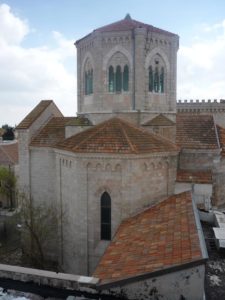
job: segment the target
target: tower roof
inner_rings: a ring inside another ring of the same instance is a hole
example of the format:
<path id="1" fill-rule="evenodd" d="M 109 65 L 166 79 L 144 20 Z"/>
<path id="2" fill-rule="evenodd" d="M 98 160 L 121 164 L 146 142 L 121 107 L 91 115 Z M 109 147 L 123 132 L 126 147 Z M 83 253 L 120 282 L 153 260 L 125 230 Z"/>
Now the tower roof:
<path id="1" fill-rule="evenodd" d="M 179 35 L 170 32 L 153 26 L 149 24 L 143 23 L 139 21 L 135 20 L 131 18 L 130 14 L 127 14 L 124 19 L 118 21 L 102 27 L 96 29 L 92 32 L 106 32 L 125 31 L 130 31 L 136 28 L 145 28 L 149 31 L 151 32 L 160 33 L 169 36 L 177 36 Z M 90 35 L 89 33 L 88 35 L 76 41 L 76 45 L 78 43 L 86 37 Z"/>
<path id="2" fill-rule="evenodd" d="M 84 131 L 64 140 L 56 145 L 55 147 L 73 152 L 88 153 L 101 153 L 134 154 L 177 151 L 178 149 L 176 145 L 164 139 L 139 128 L 132 124 L 119 118 L 115 117 Z"/>
<path id="3" fill-rule="evenodd" d="M 95 31 L 100 32 L 119 31 L 124 31 L 131 30 L 137 28 L 145 28 L 150 31 L 153 32 L 161 33 L 163 34 L 175 36 L 176 34 L 163 30 L 148 24 L 132 19 L 130 15 L 128 14 L 127 14 L 124 19 L 121 20 L 102 27 L 96 29 Z"/>

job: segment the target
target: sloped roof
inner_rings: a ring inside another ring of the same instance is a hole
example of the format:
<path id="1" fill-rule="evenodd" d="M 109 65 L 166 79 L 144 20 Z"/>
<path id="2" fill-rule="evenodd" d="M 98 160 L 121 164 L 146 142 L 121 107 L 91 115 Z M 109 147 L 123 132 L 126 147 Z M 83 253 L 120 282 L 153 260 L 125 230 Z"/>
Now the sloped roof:
<path id="1" fill-rule="evenodd" d="M 222 127 L 218 125 L 217 126 L 217 130 L 220 143 L 221 149 L 222 147 L 221 155 L 224 156 L 225 156 L 225 129 Z"/>
<path id="2" fill-rule="evenodd" d="M 211 170 L 201 171 L 183 170 L 179 169 L 178 171 L 177 169 L 177 182 L 198 183 L 207 184 L 211 184 L 212 182 L 212 172 Z"/>
<path id="3" fill-rule="evenodd" d="M 213 115 L 207 115 L 177 114 L 177 124 L 176 128 L 177 128 L 176 142 L 179 147 L 186 149 L 219 149 L 218 141 L 216 134 L 216 128 L 214 122 Z"/>
<path id="4" fill-rule="evenodd" d="M 30 144 L 30 146 L 43 147 L 47 147 L 52 146 L 61 141 L 65 139 L 65 126 L 68 122 L 72 122 L 74 118 L 75 117 L 54 117 L 50 119 L 50 120 L 39 132 L 32 140 Z"/>
<path id="5" fill-rule="evenodd" d="M 161 114 L 159 115 L 147 122 L 142 125 L 144 126 L 171 126 L 175 125 L 175 123 L 163 115 Z"/>
<path id="6" fill-rule="evenodd" d="M 194 214 L 192 201 L 190 192 L 186 192 L 172 196 L 157 205 L 146 210 L 139 214 L 124 221 L 120 226 L 112 241 L 105 252 L 93 275 L 99 278 L 103 284 L 160 270 L 164 270 L 168 268 L 200 260 L 203 258 Z"/>
<path id="7" fill-rule="evenodd" d="M 29 128 L 32 124 L 42 113 L 52 102 L 53 104 L 53 100 L 42 100 L 21 122 L 16 128 L 17 129 L 25 129 Z"/>
<path id="8" fill-rule="evenodd" d="M 16 141 L 12 141 L 14 142 L 4 143 L 4 142 L 0 144 L 0 164 L 7 165 L 11 165 L 18 164 L 18 142 Z"/>
<path id="9" fill-rule="evenodd" d="M 130 123 L 121 119 L 115 117 L 84 131 L 64 140 L 56 145 L 57 148 L 67 150 L 72 152 L 93 153 L 117 153 L 130 154 L 160 152 L 178 151 L 177 146 L 170 142 L 162 138 L 157 136 L 137 127 Z"/>
<path id="10" fill-rule="evenodd" d="M 99 28 L 94 31 L 102 32 L 121 31 L 126 31 L 131 30 L 137 28 L 145 28 L 150 31 L 152 32 L 161 33 L 167 35 L 175 36 L 176 34 L 157 28 L 151 25 L 140 22 L 131 18 L 129 14 L 127 14 L 125 18 L 121 20 L 110 24 Z"/>

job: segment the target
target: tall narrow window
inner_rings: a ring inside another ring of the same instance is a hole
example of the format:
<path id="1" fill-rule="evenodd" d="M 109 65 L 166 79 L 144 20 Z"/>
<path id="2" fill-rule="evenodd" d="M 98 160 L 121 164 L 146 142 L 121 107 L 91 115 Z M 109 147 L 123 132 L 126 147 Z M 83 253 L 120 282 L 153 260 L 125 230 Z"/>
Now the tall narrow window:
<path id="1" fill-rule="evenodd" d="M 90 72 L 90 94 L 94 93 L 93 92 L 93 69 L 91 69 Z"/>
<path id="2" fill-rule="evenodd" d="M 150 66 L 149 69 L 149 91 L 152 92 L 153 90 L 154 80 L 152 66 Z"/>
<path id="3" fill-rule="evenodd" d="M 129 70 L 127 65 L 124 66 L 123 77 L 123 89 L 124 91 L 128 91 L 129 87 Z"/>
<path id="4" fill-rule="evenodd" d="M 116 68 L 116 92 L 121 92 L 122 88 L 122 79 L 121 68 L 122 67 L 118 66 Z"/>
<path id="5" fill-rule="evenodd" d="M 87 95 L 88 91 L 88 75 L 86 71 L 85 73 L 85 95 Z"/>
<path id="6" fill-rule="evenodd" d="M 160 93 L 163 93 L 164 91 L 164 68 L 162 67 L 160 72 L 159 85 L 159 89 Z"/>
<path id="7" fill-rule="evenodd" d="M 155 68 L 154 77 L 154 92 L 159 92 L 159 76 L 158 67 Z"/>
<path id="8" fill-rule="evenodd" d="M 110 66 L 109 69 L 109 79 L 108 84 L 109 92 L 114 92 L 115 90 L 115 79 L 114 70 L 112 66 Z"/>
<path id="9" fill-rule="evenodd" d="M 111 240 L 111 200 L 110 195 L 106 192 L 104 192 L 101 197 L 101 239 L 104 240 Z"/>

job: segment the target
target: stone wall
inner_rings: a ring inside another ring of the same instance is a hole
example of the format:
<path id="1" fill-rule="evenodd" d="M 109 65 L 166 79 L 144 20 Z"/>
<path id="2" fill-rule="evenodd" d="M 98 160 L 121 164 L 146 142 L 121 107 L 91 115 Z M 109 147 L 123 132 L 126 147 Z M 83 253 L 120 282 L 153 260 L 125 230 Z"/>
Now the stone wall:
<path id="1" fill-rule="evenodd" d="M 136 28 L 133 33 L 129 31 L 101 32 L 95 31 L 86 37 L 76 43 L 77 49 L 78 106 L 78 113 L 93 113 L 100 112 L 129 111 L 138 110 L 143 111 L 163 113 L 167 112 L 176 113 L 176 79 L 178 40 L 178 36 L 170 36 L 154 32 L 149 32 L 144 28 Z M 129 91 L 118 93 L 108 92 L 108 66 L 116 63 L 129 66 Z M 148 71 L 149 65 L 156 55 L 160 56 L 164 64 L 165 70 L 165 92 L 161 93 L 148 92 Z M 93 71 L 93 94 L 85 95 L 84 77 L 85 64 L 87 60 L 92 65 Z"/>
<path id="2" fill-rule="evenodd" d="M 57 193 L 58 207 L 61 207 L 66 213 L 66 221 L 59 224 L 59 231 L 61 235 L 59 240 L 61 252 L 61 262 L 63 269 L 69 272 L 77 272 L 81 274 L 91 274 L 94 270 L 98 261 L 104 252 L 109 242 L 104 240 L 100 240 L 100 200 L 101 196 L 105 191 L 109 193 L 112 203 L 112 236 L 113 236 L 122 220 L 146 207 L 151 205 L 173 193 L 176 175 L 176 167 L 177 161 L 175 153 L 136 156 L 128 155 L 111 155 L 103 154 L 99 155 L 95 154 L 90 155 L 86 154 L 78 155 L 57 150 L 56 162 L 57 166 L 56 172 L 57 176 Z"/>
<path id="3" fill-rule="evenodd" d="M 108 293 L 114 295 L 123 295 L 128 299 L 135 300 L 137 299 L 142 300 L 146 299 L 153 300 L 157 299 L 168 300 L 179 300 L 183 299 L 190 300 L 200 300 L 205 299 L 204 287 L 205 273 L 205 267 L 203 264 L 198 266 L 176 271 L 163 275 L 156 276 L 152 276 L 151 278 L 142 280 L 138 279 L 132 283 L 132 281 L 128 279 L 126 284 L 126 279 L 118 288 L 119 282 L 115 288 L 104 289 L 104 287 L 101 287 L 104 293 Z"/>

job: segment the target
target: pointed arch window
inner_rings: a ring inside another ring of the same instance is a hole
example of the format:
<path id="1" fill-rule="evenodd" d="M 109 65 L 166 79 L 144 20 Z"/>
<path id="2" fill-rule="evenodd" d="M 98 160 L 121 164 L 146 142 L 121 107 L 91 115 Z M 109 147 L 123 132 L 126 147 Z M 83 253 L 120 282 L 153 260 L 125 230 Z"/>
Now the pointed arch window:
<path id="1" fill-rule="evenodd" d="M 111 199 L 110 195 L 106 192 L 104 192 L 101 197 L 101 240 L 111 240 Z"/>
<path id="2" fill-rule="evenodd" d="M 122 79 L 121 68 L 122 67 L 118 66 L 116 68 L 116 92 L 121 92 L 122 88 Z"/>
<path id="3" fill-rule="evenodd" d="M 123 77 L 123 89 L 124 91 L 128 91 L 129 83 L 129 70 L 127 65 L 124 66 Z"/>
<path id="4" fill-rule="evenodd" d="M 154 81 L 154 77 L 152 67 L 151 65 L 149 68 L 149 91 L 152 92 L 153 90 Z"/>
<path id="5" fill-rule="evenodd" d="M 114 92 L 115 90 L 115 77 L 114 70 L 113 66 L 110 66 L 109 69 L 109 79 L 108 83 L 109 82 L 108 86 L 109 88 L 109 92 Z"/>
<path id="6" fill-rule="evenodd" d="M 158 67 L 155 68 L 154 77 L 154 90 L 155 92 L 159 92 L 159 76 Z"/>
<path id="7" fill-rule="evenodd" d="M 162 67 L 160 71 L 159 84 L 159 92 L 162 93 L 164 92 L 164 68 Z"/>

